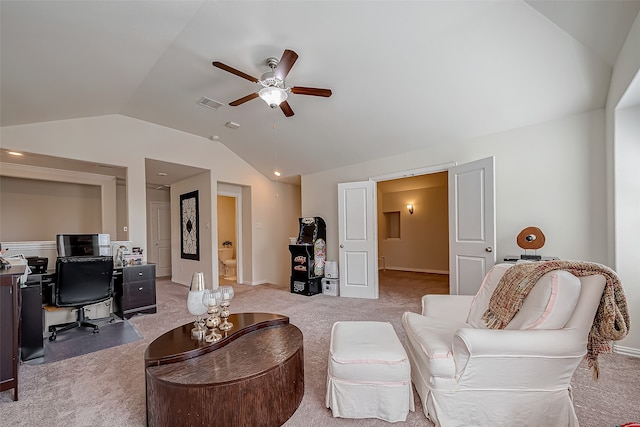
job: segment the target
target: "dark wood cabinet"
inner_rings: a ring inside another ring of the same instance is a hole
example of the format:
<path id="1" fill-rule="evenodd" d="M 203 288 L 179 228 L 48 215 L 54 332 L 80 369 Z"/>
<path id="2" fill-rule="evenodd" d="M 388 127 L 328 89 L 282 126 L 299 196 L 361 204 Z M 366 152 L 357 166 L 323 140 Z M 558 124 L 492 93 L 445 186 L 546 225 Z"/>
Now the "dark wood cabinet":
<path id="1" fill-rule="evenodd" d="M 155 264 L 140 265 L 127 267 L 117 269 L 114 278 L 114 313 L 122 318 L 131 318 L 134 314 L 152 313 L 156 312 L 155 266 Z"/>

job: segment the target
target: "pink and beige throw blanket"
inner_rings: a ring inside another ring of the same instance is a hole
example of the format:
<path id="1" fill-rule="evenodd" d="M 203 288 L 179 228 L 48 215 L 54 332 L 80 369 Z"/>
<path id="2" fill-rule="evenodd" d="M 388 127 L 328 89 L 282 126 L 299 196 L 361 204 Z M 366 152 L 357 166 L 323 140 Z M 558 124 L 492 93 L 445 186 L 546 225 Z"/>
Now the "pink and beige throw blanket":
<path id="1" fill-rule="evenodd" d="M 629 327 L 629 313 L 625 295 L 616 273 L 608 267 L 597 263 L 574 261 L 555 260 L 542 262 L 520 263 L 506 270 L 490 299 L 489 305 L 482 318 L 489 329 L 504 329 L 517 313 L 526 297 L 539 279 L 548 272 L 554 270 L 565 270 L 578 277 L 600 274 L 606 278 L 606 284 L 588 339 L 586 359 L 593 370 L 594 378 L 599 378 L 598 354 L 611 352 L 611 341 L 623 339 L 627 334 Z"/>

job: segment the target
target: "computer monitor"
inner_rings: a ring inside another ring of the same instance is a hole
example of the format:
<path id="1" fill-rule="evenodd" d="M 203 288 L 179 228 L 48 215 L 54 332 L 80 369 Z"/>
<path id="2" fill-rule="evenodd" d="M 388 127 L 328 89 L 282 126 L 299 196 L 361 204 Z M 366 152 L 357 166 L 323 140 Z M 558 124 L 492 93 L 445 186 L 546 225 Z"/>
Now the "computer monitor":
<path id="1" fill-rule="evenodd" d="M 95 256 L 100 255 L 99 234 L 58 234 L 56 237 L 56 242 L 58 257 L 79 256 Z"/>

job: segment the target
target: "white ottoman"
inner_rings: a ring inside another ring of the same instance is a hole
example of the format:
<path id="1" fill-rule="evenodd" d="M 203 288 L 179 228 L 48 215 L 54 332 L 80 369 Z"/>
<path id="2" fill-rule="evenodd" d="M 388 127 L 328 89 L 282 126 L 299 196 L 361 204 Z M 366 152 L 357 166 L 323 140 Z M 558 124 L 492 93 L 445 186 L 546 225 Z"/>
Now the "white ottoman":
<path id="1" fill-rule="evenodd" d="M 391 324 L 387 322 L 359 321 L 335 322 L 332 329 L 328 366 L 326 406 L 332 409 L 333 417 L 354 418 L 376 418 L 391 422 L 405 421 L 409 411 L 414 411 L 414 406 L 409 359 Z"/>

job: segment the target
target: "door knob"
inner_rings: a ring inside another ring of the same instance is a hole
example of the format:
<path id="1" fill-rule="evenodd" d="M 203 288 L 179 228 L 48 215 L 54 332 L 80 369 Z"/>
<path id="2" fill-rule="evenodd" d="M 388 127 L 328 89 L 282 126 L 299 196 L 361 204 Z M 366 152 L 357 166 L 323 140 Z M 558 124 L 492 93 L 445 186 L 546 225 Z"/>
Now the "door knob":
<path id="1" fill-rule="evenodd" d="M 344 248 L 344 244 L 340 244 L 339 246 L 340 248 Z"/>
<path id="2" fill-rule="evenodd" d="M 493 248 L 489 246 L 490 247 L 486 247 L 485 250 L 485 251 L 490 253 L 491 252 L 493 251 Z"/>

